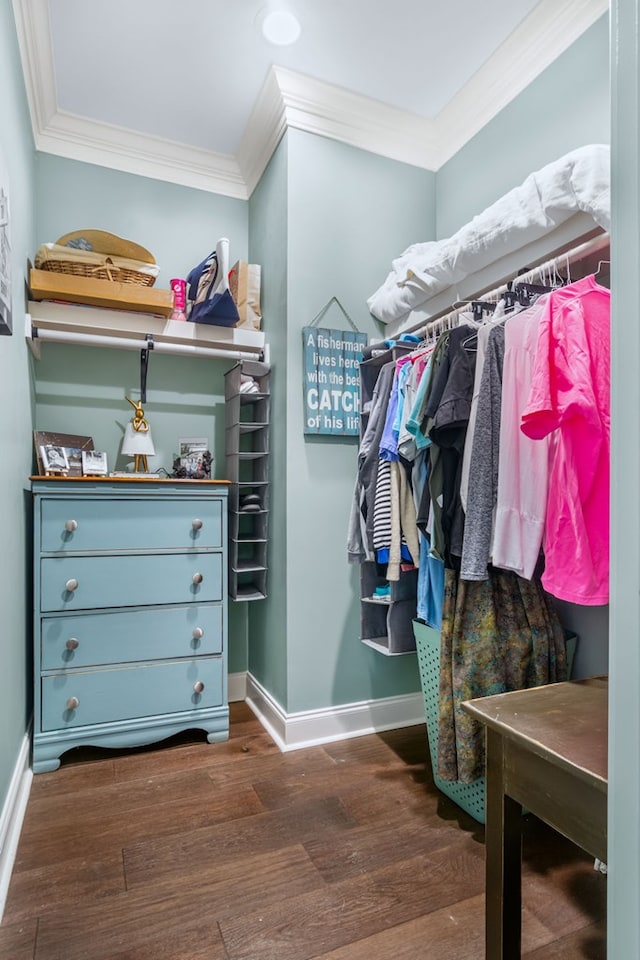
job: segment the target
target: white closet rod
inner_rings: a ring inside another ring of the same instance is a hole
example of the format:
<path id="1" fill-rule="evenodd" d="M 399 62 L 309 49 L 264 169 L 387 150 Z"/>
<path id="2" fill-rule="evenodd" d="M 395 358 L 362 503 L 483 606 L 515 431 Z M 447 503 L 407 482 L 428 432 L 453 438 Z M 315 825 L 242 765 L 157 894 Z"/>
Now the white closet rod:
<path id="1" fill-rule="evenodd" d="M 151 346 L 153 353 L 160 353 L 235 360 L 255 360 L 260 358 L 256 353 L 234 350 L 227 350 L 184 344 L 171 344 L 155 341 L 150 344 L 145 340 L 140 340 L 93 334 L 79 334 L 65 331 L 49 330 L 42 328 L 37 328 L 37 322 L 33 324 L 34 341 L 52 341 L 70 343 L 75 345 L 102 346 L 119 349 L 136 350 L 145 350 Z"/>
<path id="2" fill-rule="evenodd" d="M 523 273 L 513 276 L 509 282 L 514 283 L 532 283 L 547 271 L 551 271 L 560 267 L 568 268 L 599 252 L 608 250 L 610 243 L 609 234 L 603 233 L 564 252 L 558 254 Z M 414 332 L 416 336 L 423 338 L 432 330 L 441 326 L 444 330 L 457 315 L 465 310 L 467 304 L 481 299 L 489 300 L 498 298 L 508 290 L 508 282 L 504 282 L 499 287 L 467 297 L 459 307 L 451 307 L 432 319 L 424 326 Z"/>

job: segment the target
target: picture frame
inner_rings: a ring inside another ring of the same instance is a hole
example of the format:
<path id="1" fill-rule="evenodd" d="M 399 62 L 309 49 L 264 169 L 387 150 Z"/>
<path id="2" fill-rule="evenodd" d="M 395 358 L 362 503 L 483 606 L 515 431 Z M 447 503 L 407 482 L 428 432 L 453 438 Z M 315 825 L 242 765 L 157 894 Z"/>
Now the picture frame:
<path id="1" fill-rule="evenodd" d="M 40 449 L 44 470 L 46 475 L 63 475 L 67 476 L 69 471 L 69 461 L 65 447 L 53 444 L 43 444 Z"/>
<path id="2" fill-rule="evenodd" d="M 207 437 L 185 437 L 178 439 L 178 453 L 173 462 L 173 476 L 182 479 L 211 479 L 213 458 L 209 450 L 209 442 Z"/>
<path id="3" fill-rule="evenodd" d="M 83 450 L 81 455 L 82 457 L 82 470 L 84 476 L 106 476 L 108 472 L 107 454 L 105 451 Z"/>
<path id="4" fill-rule="evenodd" d="M 187 437 L 178 439 L 178 454 L 179 466 L 184 472 L 183 476 L 187 478 L 199 478 L 210 473 L 211 457 L 209 453 L 209 442 L 207 437 Z"/>
<path id="5" fill-rule="evenodd" d="M 58 475 L 74 476 L 79 477 L 83 475 L 82 460 L 82 450 L 94 450 L 94 443 L 92 437 L 44 431 L 33 431 L 38 476 L 50 475 L 54 472 Z M 59 470 L 48 471 L 42 452 L 42 448 L 51 446 L 64 448 L 68 467 L 63 472 Z"/>

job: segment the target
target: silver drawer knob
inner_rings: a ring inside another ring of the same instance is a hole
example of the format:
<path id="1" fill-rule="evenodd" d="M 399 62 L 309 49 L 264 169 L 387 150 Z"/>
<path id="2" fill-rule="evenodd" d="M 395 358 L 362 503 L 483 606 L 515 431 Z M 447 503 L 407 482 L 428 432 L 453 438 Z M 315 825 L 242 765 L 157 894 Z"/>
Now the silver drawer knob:
<path id="1" fill-rule="evenodd" d="M 78 527 L 78 522 L 74 519 L 70 519 L 65 522 L 65 527 L 66 531 L 70 532 L 74 532 Z"/>
<path id="2" fill-rule="evenodd" d="M 195 518 L 192 522 L 192 528 L 195 530 L 200 530 L 203 526 L 203 521 L 200 519 Z"/>
<path id="3" fill-rule="evenodd" d="M 72 637 L 67 640 L 65 645 L 67 649 L 71 651 L 75 650 L 79 647 L 79 643 L 78 639 Z"/>
<path id="4" fill-rule="evenodd" d="M 201 640 L 204 635 L 204 630 L 200 627 L 196 627 L 193 631 L 192 635 L 194 640 Z"/>
<path id="5" fill-rule="evenodd" d="M 193 688 L 195 693 L 198 694 L 202 693 L 204 691 L 205 687 L 204 683 L 201 681 L 199 681 L 195 683 Z"/>
<path id="6" fill-rule="evenodd" d="M 200 573 L 195 573 L 192 578 L 193 583 L 196 585 L 202 584 L 203 580 L 203 575 Z"/>
<path id="7" fill-rule="evenodd" d="M 74 578 L 67 580 L 65 587 L 66 591 L 71 592 L 75 591 L 78 587 L 78 580 Z"/>
<path id="8" fill-rule="evenodd" d="M 74 696 L 69 698 L 66 703 L 67 710 L 71 711 L 77 709 L 79 706 L 80 702 L 78 698 Z"/>

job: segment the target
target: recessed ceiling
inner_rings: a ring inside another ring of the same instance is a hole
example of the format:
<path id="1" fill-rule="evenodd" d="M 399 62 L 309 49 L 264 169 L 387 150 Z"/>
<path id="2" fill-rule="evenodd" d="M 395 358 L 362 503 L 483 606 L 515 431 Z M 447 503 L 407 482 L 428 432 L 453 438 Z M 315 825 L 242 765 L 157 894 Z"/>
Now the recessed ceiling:
<path id="1" fill-rule="evenodd" d="M 240 196 L 249 194 L 284 128 L 293 125 L 433 169 L 471 135 L 607 9 L 606 0 L 454 0 L 403 0 L 390 6 L 370 0 L 280 0 L 299 18 L 301 37 L 293 46 L 273 46 L 261 35 L 257 20 L 267 0 L 110 0 L 105 4 L 82 0 L 13 0 L 37 148 Z"/>
<path id="2" fill-rule="evenodd" d="M 64 111 L 225 154 L 237 154 L 252 109 L 271 65 L 275 64 L 426 118 L 433 118 L 533 8 L 539 0 L 491 0 L 490 4 L 469 0 L 406 0 L 390 5 L 368 0 L 289 0 L 302 28 L 300 40 L 292 47 L 278 48 L 268 43 L 256 28 L 255 19 L 265 0 L 111 0 L 107 3 L 89 3 L 85 0 L 49 0 L 58 106 Z"/>

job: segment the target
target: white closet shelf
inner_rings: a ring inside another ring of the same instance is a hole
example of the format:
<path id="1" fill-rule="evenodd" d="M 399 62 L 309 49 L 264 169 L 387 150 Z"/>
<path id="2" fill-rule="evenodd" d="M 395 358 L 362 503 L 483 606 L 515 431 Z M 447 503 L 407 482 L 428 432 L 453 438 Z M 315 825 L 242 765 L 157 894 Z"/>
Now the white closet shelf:
<path id="1" fill-rule="evenodd" d="M 555 259 L 582 244 L 589 245 L 588 250 L 594 252 L 607 247 L 609 243 L 608 234 L 595 224 L 591 216 L 585 213 L 577 213 L 567 221 L 539 238 L 520 248 L 509 250 L 489 265 L 469 275 L 430 298 L 402 318 L 385 326 L 384 338 L 394 338 L 408 332 L 417 331 L 424 325 L 450 311 L 454 302 L 475 299 L 510 280 L 516 279 L 520 273 L 531 270 L 548 261 Z"/>
<path id="2" fill-rule="evenodd" d="M 78 345 L 111 347 L 117 349 L 145 349 L 152 341 L 154 351 L 181 355 L 259 360 L 264 359 L 267 349 L 264 332 L 177 321 L 154 315 L 48 301 L 30 301 L 25 319 L 25 337 L 34 356 L 39 359 L 41 343 L 45 341 L 62 342 Z"/>

